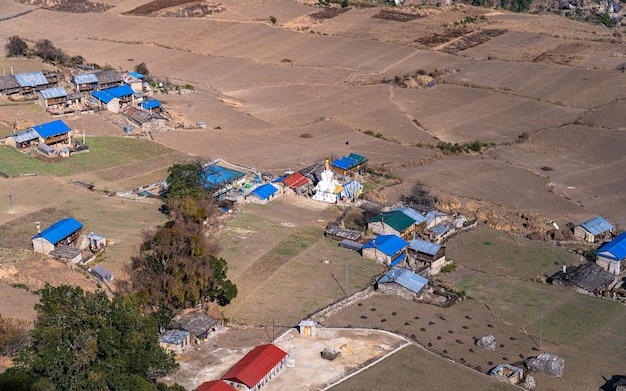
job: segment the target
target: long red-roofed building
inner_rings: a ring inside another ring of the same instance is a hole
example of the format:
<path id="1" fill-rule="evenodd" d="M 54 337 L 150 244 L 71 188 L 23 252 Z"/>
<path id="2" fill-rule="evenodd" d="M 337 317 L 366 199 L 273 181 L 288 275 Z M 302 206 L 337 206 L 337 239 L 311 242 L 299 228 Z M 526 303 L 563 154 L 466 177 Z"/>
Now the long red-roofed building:
<path id="1" fill-rule="evenodd" d="M 285 185 L 294 190 L 298 188 L 303 186 L 307 186 L 310 184 L 310 180 L 301 173 L 300 172 L 296 172 L 296 173 L 289 175 L 287 175 L 283 181 L 282 181 Z"/>
<path id="2" fill-rule="evenodd" d="M 195 391 L 237 391 L 237 390 L 222 380 L 217 380 L 215 381 L 210 381 L 202 383 Z"/>
<path id="3" fill-rule="evenodd" d="M 272 344 L 268 344 L 256 347 L 245 356 L 220 379 L 239 391 L 256 391 L 260 390 L 276 376 L 283 371 L 286 366 L 286 361 L 287 353 L 276 346 Z"/>

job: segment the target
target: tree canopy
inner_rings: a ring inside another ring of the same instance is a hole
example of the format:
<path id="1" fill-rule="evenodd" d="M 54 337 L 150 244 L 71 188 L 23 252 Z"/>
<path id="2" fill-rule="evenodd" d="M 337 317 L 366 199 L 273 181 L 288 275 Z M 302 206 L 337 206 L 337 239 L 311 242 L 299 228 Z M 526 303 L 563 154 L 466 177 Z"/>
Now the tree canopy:
<path id="1" fill-rule="evenodd" d="M 155 319 L 144 315 L 125 298 L 115 298 L 111 300 L 103 293 L 88 293 L 77 287 L 64 286 L 54 287 L 47 285 L 41 291 L 41 301 L 36 306 L 38 317 L 32 333 L 32 344 L 14 358 L 19 367 L 0 380 L 0 384 L 8 378 L 21 380 L 21 384 L 31 381 L 31 390 L 148 390 L 153 391 L 159 389 L 152 382 L 155 378 L 173 372 L 177 367 L 173 357 L 165 352 L 158 344 L 158 332 Z"/>
<path id="2" fill-rule="evenodd" d="M 168 169 L 168 177 L 166 178 L 167 188 L 166 201 L 168 200 L 181 198 L 187 195 L 196 196 L 204 191 L 202 174 L 203 168 L 202 163 L 198 161 L 198 162 L 183 164 L 175 164 Z"/>

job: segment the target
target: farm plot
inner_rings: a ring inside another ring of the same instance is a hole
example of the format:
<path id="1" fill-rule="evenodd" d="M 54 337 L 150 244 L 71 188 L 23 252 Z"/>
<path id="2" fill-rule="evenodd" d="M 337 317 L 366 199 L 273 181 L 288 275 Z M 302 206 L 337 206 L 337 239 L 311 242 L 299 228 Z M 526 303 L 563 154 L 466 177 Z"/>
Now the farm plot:
<path id="1" fill-rule="evenodd" d="M 456 263 L 470 269 L 492 274 L 514 278 L 528 280 L 554 272 L 562 265 L 571 265 L 578 264 L 578 258 L 564 249 L 541 242 L 532 241 L 523 237 L 519 238 L 519 243 L 514 233 L 508 233 L 486 227 L 481 227 L 456 236 L 448 241 L 446 245 L 446 257 L 454 259 Z"/>
<path id="2" fill-rule="evenodd" d="M 428 90 L 395 89 L 394 95 L 400 108 L 414 118 L 427 130 L 443 141 L 454 143 L 472 142 L 478 140 L 485 142 L 508 142 L 517 140 L 519 135 L 525 132 L 533 133 L 543 129 L 574 121 L 583 111 L 568 108 L 508 94 L 487 89 L 480 89 L 443 84 Z"/>

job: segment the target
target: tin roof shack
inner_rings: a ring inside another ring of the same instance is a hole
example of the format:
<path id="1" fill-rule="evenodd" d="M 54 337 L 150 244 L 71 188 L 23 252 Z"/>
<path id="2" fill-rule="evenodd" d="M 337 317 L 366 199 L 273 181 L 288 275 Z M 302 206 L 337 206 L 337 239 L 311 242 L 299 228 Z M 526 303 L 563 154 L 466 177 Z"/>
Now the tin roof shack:
<path id="1" fill-rule="evenodd" d="M 599 216 L 592 219 L 586 221 L 577 226 L 574 227 L 574 233 L 575 237 L 581 240 L 593 243 L 593 242 L 600 241 L 615 230 L 615 226 L 606 221 L 603 217 Z"/>
<path id="2" fill-rule="evenodd" d="M 35 252 L 47 255 L 51 252 L 58 246 L 73 246 L 78 238 L 83 224 L 73 218 L 72 217 L 60 220 L 48 227 L 43 231 L 32 237 L 33 248 Z"/>
<path id="3" fill-rule="evenodd" d="M 120 112 L 122 108 L 133 105 L 133 99 L 134 91 L 127 85 L 122 85 L 120 86 L 114 87 L 91 92 L 91 94 L 97 101 L 99 106 L 103 105 L 109 111 L 116 113 Z"/>
<path id="4" fill-rule="evenodd" d="M 113 279 L 113 274 L 101 265 L 97 265 L 92 268 L 89 269 L 89 272 L 99 279 L 101 281 L 106 283 L 112 281 Z"/>
<path id="5" fill-rule="evenodd" d="M 344 156 L 340 159 L 336 159 L 332 164 L 332 169 L 337 173 L 344 176 L 348 177 L 353 178 L 357 175 L 362 175 L 365 171 L 367 167 L 368 159 L 365 157 L 351 152 L 348 156 Z"/>
<path id="6" fill-rule="evenodd" d="M 423 288 L 428 284 L 428 280 L 425 278 L 416 274 L 410 270 L 399 268 L 398 269 L 390 270 L 377 281 L 378 290 L 386 294 L 393 295 L 407 299 L 414 300 L 418 299 Z"/>
<path id="7" fill-rule="evenodd" d="M 164 349 L 168 351 L 173 352 L 176 354 L 181 354 L 190 344 L 190 333 L 186 331 L 178 330 L 168 330 L 165 334 L 160 337 L 158 341 L 160 346 Z"/>
<path id="8" fill-rule="evenodd" d="M 109 70 L 103 70 L 94 73 L 97 79 L 97 87 L 96 89 L 100 90 L 104 90 L 124 85 L 123 76 L 115 70 L 111 69 Z"/>
<path id="9" fill-rule="evenodd" d="M 500 364 L 488 372 L 488 375 L 499 379 L 500 380 L 514 385 L 522 382 L 523 376 L 523 371 L 522 369 L 509 364 Z"/>
<path id="10" fill-rule="evenodd" d="M 38 145 L 39 136 L 34 129 L 29 129 L 15 134 L 10 136 L 5 140 L 5 144 L 20 149 L 29 147 L 32 145 Z"/>
<path id="11" fill-rule="evenodd" d="M 591 295 L 602 295 L 609 287 L 614 280 L 613 274 L 595 263 L 584 263 L 579 265 L 569 267 L 563 266 L 563 270 L 556 273 L 547 280 L 554 285 L 559 285 L 574 289 L 580 293 Z"/>
<path id="12" fill-rule="evenodd" d="M 62 120 L 58 120 L 34 126 L 33 130 L 38 134 L 39 138 L 38 143 L 41 144 L 53 145 L 58 144 L 62 144 L 71 145 L 71 128 L 65 124 Z"/>
<path id="13" fill-rule="evenodd" d="M 245 196 L 245 199 L 248 201 L 265 204 L 278 195 L 278 190 L 272 183 L 267 183 L 256 187 Z"/>
<path id="14" fill-rule="evenodd" d="M 76 92 L 90 92 L 96 90 L 98 86 L 98 79 L 95 73 L 87 73 L 85 74 L 78 74 L 73 76 L 72 81 L 75 87 Z"/>
<path id="15" fill-rule="evenodd" d="M 286 367 L 287 353 L 276 346 L 272 344 L 267 344 L 256 347 L 242 358 L 239 362 L 226 373 L 221 379 L 238 390 L 247 391 L 256 391 L 260 390 L 267 384 L 271 382 L 273 378 L 279 375 Z"/>
<path id="16" fill-rule="evenodd" d="M 223 324 L 217 320 L 205 314 L 199 313 L 190 313 L 182 317 L 180 321 L 177 322 L 177 326 L 183 330 L 189 332 L 191 336 L 191 340 L 197 343 L 205 342 L 209 336 L 223 328 Z"/>
<path id="17" fill-rule="evenodd" d="M 622 271 L 621 266 L 622 261 L 626 260 L 626 231 L 615 238 L 610 242 L 600 247 L 597 251 L 597 258 L 596 263 L 615 275 L 619 275 Z"/>
<path id="18" fill-rule="evenodd" d="M 316 336 L 317 330 L 318 325 L 317 322 L 310 320 L 303 320 L 299 322 L 298 326 L 299 334 L 303 336 L 312 336 L 312 337 Z"/>
<path id="19" fill-rule="evenodd" d="M 242 185 L 245 181 L 245 173 L 235 170 L 213 164 L 210 164 L 205 167 L 202 173 L 202 177 L 205 188 L 213 193 L 214 197 L 219 197 L 234 187 Z"/>
<path id="20" fill-rule="evenodd" d="M 406 259 L 406 255 L 405 250 L 408 244 L 405 240 L 396 235 L 380 235 L 363 246 L 361 250 L 362 256 L 376 260 L 391 267 L 395 266 Z"/>
<path id="21" fill-rule="evenodd" d="M 210 381 L 202 383 L 199 387 L 194 390 L 196 391 L 237 391 L 237 390 L 222 380 L 216 380 L 214 381 Z"/>
<path id="22" fill-rule="evenodd" d="M 455 231 L 454 225 L 450 221 L 445 221 L 436 225 L 428 230 L 428 238 L 432 241 L 438 243 L 442 243 L 446 237 Z"/>
<path id="23" fill-rule="evenodd" d="M 445 247 L 440 244 L 434 243 L 419 239 L 410 240 L 408 247 L 408 253 L 424 266 L 428 266 L 428 274 L 432 276 L 440 272 L 441 268 L 445 265 L 446 261 L 445 254 Z"/>
<path id="24" fill-rule="evenodd" d="M 0 77 L 0 95 L 4 95 L 6 96 L 15 94 L 20 91 L 20 86 L 16 79 L 14 75 L 4 75 Z"/>
<path id="25" fill-rule="evenodd" d="M 68 94 L 64 87 L 53 87 L 55 88 L 50 88 L 39 90 L 38 95 L 38 103 L 46 110 L 52 112 L 56 110 L 61 109 L 67 104 Z"/>
<path id="26" fill-rule="evenodd" d="M 348 240 L 356 242 L 360 241 L 363 235 L 363 232 L 349 229 L 341 228 L 334 223 L 328 226 L 324 233 L 326 237 L 337 241 Z"/>

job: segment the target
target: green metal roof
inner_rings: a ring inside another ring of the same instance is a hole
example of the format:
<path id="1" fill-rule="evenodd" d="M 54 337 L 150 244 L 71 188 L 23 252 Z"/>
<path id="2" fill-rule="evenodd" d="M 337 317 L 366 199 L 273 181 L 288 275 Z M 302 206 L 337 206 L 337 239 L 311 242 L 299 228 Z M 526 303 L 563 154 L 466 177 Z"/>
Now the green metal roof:
<path id="1" fill-rule="evenodd" d="M 416 223 L 413 219 L 408 216 L 401 211 L 397 210 L 392 211 L 384 212 L 376 216 L 369 220 L 369 222 L 383 222 L 397 231 L 400 232 L 404 231 L 412 225 Z"/>

